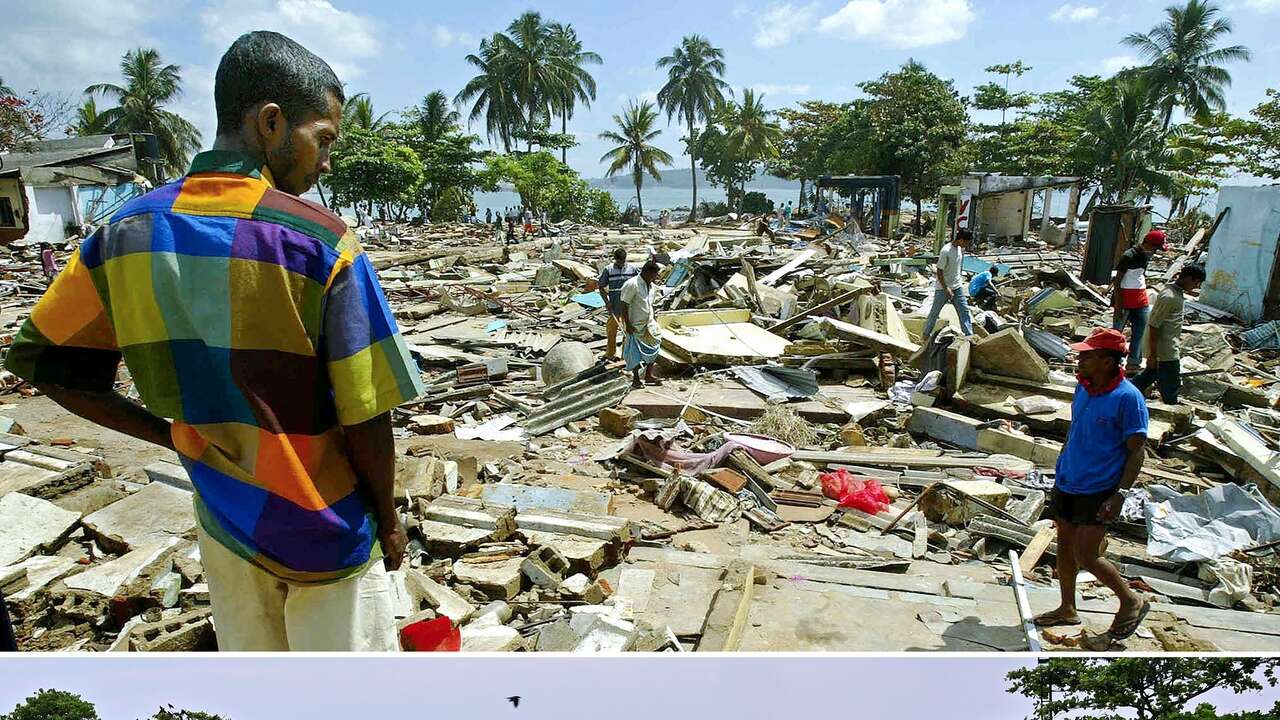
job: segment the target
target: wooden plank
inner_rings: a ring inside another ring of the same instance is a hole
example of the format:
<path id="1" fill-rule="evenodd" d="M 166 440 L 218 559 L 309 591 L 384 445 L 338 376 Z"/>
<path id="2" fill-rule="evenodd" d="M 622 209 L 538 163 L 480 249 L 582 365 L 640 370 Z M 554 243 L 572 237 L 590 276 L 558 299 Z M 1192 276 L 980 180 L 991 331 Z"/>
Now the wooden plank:
<path id="1" fill-rule="evenodd" d="M 946 456 L 930 451 L 918 451 L 911 453 L 894 453 L 882 448 L 869 448 L 858 452 L 838 452 L 799 450 L 791 456 L 793 460 L 825 465 L 830 464 L 854 464 L 874 466 L 944 468 L 998 467 L 1012 469 L 1027 470 L 1031 468 L 1031 463 L 1018 459 L 1003 459 L 995 457 L 966 457 Z"/>
<path id="2" fill-rule="evenodd" d="M 908 360 L 921 349 L 914 343 L 848 323 L 830 318 L 824 318 L 823 322 L 834 331 L 843 338 L 889 353 L 903 360 Z"/>
<path id="3" fill-rule="evenodd" d="M 1056 532 L 1052 524 L 1041 528 L 1037 532 L 1020 557 L 1020 570 L 1022 574 L 1029 574 L 1037 564 L 1047 548 L 1054 539 Z"/>
<path id="4" fill-rule="evenodd" d="M 1030 653 L 1042 651 L 1041 640 L 1038 629 L 1034 621 L 1034 614 L 1031 608 L 1022 574 L 1020 569 L 1021 565 L 1018 554 L 1015 550 L 1009 550 L 1009 557 L 1012 570 L 1012 577 L 1015 600 Z"/>
<path id="5" fill-rule="evenodd" d="M 798 254 L 789 262 L 768 274 L 759 280 L 760 285 L 772 286 L 788 274 L 794 271 L 811 258 L 818 252 L 813 249 L 807 249 Z"/>
<path id="6" fill-rule="evenodd" d="M 697 652 L 733 652 L 739 649 L 753 594 L 756 575 L 755 568 L 751 563 L 736 560 L 731 563 L 724 576 L 721 587 L 713 599 L 701 640 L 697 647 Z"/>

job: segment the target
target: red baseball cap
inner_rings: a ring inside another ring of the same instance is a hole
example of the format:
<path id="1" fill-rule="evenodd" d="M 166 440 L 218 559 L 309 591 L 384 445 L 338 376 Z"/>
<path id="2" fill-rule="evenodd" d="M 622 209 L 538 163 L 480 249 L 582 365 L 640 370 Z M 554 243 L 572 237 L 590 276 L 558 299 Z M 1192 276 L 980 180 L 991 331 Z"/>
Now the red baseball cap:
<path id="1" fill-rule="evenodd" d="M 1084 342 L 1070 344 L 1070 348 L 1078 351 L 1105 350 L 1110 350 L 1125 354 L 1129 352 L 1128 344 L 1124 335 L 1120 331 L 1108 328 L 1095 328 Z"/>
<path id="2" fill-rule="evenodd" d="M 1167 241 L 1167 235 L 1163 230 L 1153 229 L 1146 234 L 1143 243 L 1152 245 L 1157 249 L 1162 250 L 1166 249 Z"/>

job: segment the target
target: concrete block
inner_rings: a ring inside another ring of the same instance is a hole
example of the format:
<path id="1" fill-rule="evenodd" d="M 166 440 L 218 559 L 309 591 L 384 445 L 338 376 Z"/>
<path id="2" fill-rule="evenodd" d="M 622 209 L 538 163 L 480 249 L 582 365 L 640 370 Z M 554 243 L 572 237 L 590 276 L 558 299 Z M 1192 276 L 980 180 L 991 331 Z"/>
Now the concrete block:
<path id="1" fill-rule="evenodd" d="M 593 578 L 604 565 L 616 561 L 616 548 L 607 541 L 584 537 L 535 531 L 521 532 L 532 546 L 551 546 L 569 562 L 569 573 L 581 573 Z"/>
<path id="2" fill-rule="evenodd" d="M 1047 381 L 1049 368 L 1045 360 L 1039 356 L 1022 335 L 1017 327 L 1009 327 L 980 340 L 972 346 L 972 365 L 980 369 L 1006 376 L 1036 381 Z"/>
<path id="3" fill-rule="evenodd" d="M 515 518 L 517 514 L 513 508 L 490 505 L 478 500 L 452 495 L 446 495 L 435 499 L 429 504 L 418 503 L 423 519 L 472 528 L 490 530 L 493 541 L 504 541 L 516 530 Z"/>
<path id="4" fill-rule="evenodd" d="M 115 596 L 125 584 L 134 580 L 149 566 L 160 558 L 180 542 L 178 538 L 170 538 L 152 541 L 118 558 L 66 578 L 64 583 L 68 588 L 93 592 L 108 598 Z"/>
<path id="5" fill-rule="evenodd" d="M 637 635 L 635 625 L 631 622 L 607 615 L 598 615 L 582 635 L 574 651 L 580 653 L 618 653 L 627 651 L 633 644 Z"/>
<path id="6" fill-rule="evenodd" d="M 53 600 L 53 612 L 57 616 L 75 623 L 87 623 L 94 626 L 100 626 L 104 624 L 110 615 L 110 598 L 96 593 L 81 590 L 69 589 L 63 589 L 54 593 Z"/>
<path id="7" fill-rule="evenodd" d="M 422 572 L 411 569 L 406 572 L 406 588 L 417 600 L 419 605 L 425 603 L 440 615 L 448 617 L 456 624 L 461 624 L 473 616 L 477 610 L 473 605 L 451 589 L 436 582 Z"/>
<path id="8" fill-rule="evenodd" d="M 551 546 L 540 546 L 533 553 L 525 557 L 521 565 L 522 572 L 535 586 L 551 589 L 557 588 L 563 580 L 569 569 L 568 561 Z"/>
<path id="9" fill-rule="evenodd" d="M 945 483 L 952 489 L 948 492 L 935 491 L 924 498 L 920 503 L 920 509 L 931 522 L 944 522 L 949 525 L 958 527 L 963 526 L 971 519 L 979 515 L 988 514 L 989 511 L 977 504 L 961 499 L 966 496 L 980 499 L 1002 509 L 1008 504 L 1011 494 L 1008 488 L 998 483 L 984 480 L 950 480 Z"/>
<path id="10" fill-rule="evenodd" d="M 184 467 L 179 464 L 161 461 L 149 464 L 143 468 L 144 472 L 153 483 L 161 483 L 190 493 L 194 493 L 194 485 Z"/>
<path id="11" fill-rule="evenodd" d="M 196 520 L 190 493 L 162 483 L 151 483 L 135 493 L 84 518 L 83 523 L 103 548 L 114 553 L 125 553 L 150 541 L 172 537 L 185 537 L 194 534 Z"/>
<path id="12" fill-rule="evenodd" d="M 574 599 L 579 599 L 591 604 L 600 604 L 607 598 L 603 586 L 597 581 L 593 581 L 584 574 L 575 574 L 565 579 L 561 584 L 559 589 L 568 594 Z"/>
<path id="13" fill-rule="evenodd" d="M 209 587 L 207 583 L 198 583 L 179 592 L 179 606 L 185 611 L 202 607 L 210 606 Z"/>
<path id="14" fill-rule="evenodd" d="M 619 612 L 618 608 L 609 605 L 597 604 L 570 607 L 570 623 L 573 630 L 580 636 L 585 634 L 599 616 L 607 616 L 617 618 Z"/>
<path id="15" fill-rule="evenodd" d="M 24 615 L 47 594 L 50 587 L 55 581 L 65 576 L 78 567 L 72 559 L 56 556 L 34 556 L 20 563 L 0 569 L 0 577 L 20 570 L 23 574 L 24 580 L 22 587 L 5 592 L 5 601 L 16 617 Z"/>
<path id="16" fill-rule="evenodd" d="M 455 421 L 451 418 L 445 416 L 429 414 L 414 415 L 409 420 L 410 429 L 419 434 L 429 435 L 440 434 L 448 434 L 453 432 L 455 427 Z"/>
<path id="17" fill-rule="evenodd" d="M 612 512 L 613 498 L 612 493 L 589 490 L 579 490 L 561 487 L 543 487 L 513 483 L 499 482 L 484 485 L 481 489 L 481 499 L 484 503 L 513 508 L 519 513 L 531 510 L 549 510 L 600 515 L 607 515 Z"/>
<path id="18" fill-rule="evenodd" d="M 523 558 L 516 557 L 495 562 L 482 563 L 460 560 L 453 564 L 454 577 L 460 582 L 473 586 L 490 598 L 508 600 L 515 597 L 521 591 L 523 578 L 521 566 Z"/>
<path id="19" fill-rule="evenodd" d="M 14 492 L 0 498 L 0 565 L 8 565 L 23 561 L 37 552 L 54 549 L 61 544 L 80 519 L 79 513 L 62 509 L 49 501 Z"/>
<path id="20" fill-rule="evenodd" d="M 133 650 L 141 652 L 178 652 L 211 649 L 214 642 L 214 636 L 211 609 L 203 608 L 180 614 L 175 617 L 157 622 L 138 625 L 131 630 L 131 646 Z"/>
<path id="21" fill-rule="evenodd" d="M 487 625 L 476 627 L 472 625 L 468 625 L 461 628 L 461 651 L 466 652 L 506 652 L 514 650 L 520 645 L 521 637 L 519 632 L 513 628 L 500 625 Z"/>
<path id="22" fill-rule="evenodd" d="M 629 435 L 635 428 L 635 422 L 639 419 L 641 414 L 639 410 L 628 407 L 612 407 L 603 409 L 599 415 L 599 426 L 601 431 L 616 437 L 623 437 Z"/>
<path id="23" fill-rule="evenodd" d="M 434 558 L 453 558 L 474 550 L 482 544 L 493 541 L 493 531 L 425 520 L 416 527 L 422 536 L 424 545 L 428 553 Z"/>
<path id="24" fill-rule="evenodd" d="M 576 649 L 579 642 L 579 636 L 570 626 L 569 620 L 565 619 L 543 626 L 539 631 L 536 644 L 536 652 L 570 652 Z"/>

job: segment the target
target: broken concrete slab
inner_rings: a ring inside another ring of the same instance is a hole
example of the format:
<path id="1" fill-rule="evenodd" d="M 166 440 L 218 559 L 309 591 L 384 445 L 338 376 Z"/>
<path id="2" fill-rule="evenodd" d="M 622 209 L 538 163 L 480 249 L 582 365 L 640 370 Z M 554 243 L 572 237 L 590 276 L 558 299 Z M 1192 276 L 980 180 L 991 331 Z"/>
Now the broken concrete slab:
<path id="1" fill-rule="evenodd" d="M 571 572 L 584 574 L 593 578 L 599 569 L 614 558 L 617 552 L 611 552 L 613 546 L 609 541 L 578 536 L 528 530 L 521 532 L 533 547 L 545 545 L 552 547 L 567 560 Z"/>
<path id="2" fill-rule="evenodd" d="M 978 341 L 972 346 L 972 364 L 976 367 L 988 371 L 1023 379 L 1042 382 L 1048 378 L 1048 365 L 1030 345 L 1015 326 L 1004 329 Z"/>
<path id="3" fill-rule="evenodd" d="M 460 595 L 449 588 L 436 582 L 419 571 L 410 568 L 406 573 L 406 588 L 410 594 L 422 600 L 439 614 L 448 617 L 456 624 L 462 624 L 474 615 L 476 608 Z"/>
<path id="4" fill-rule="evenodd" d="M 457 557 L 476 548 L 483 543 L 497 541 L 492 530 L 457 525 L 429 520 L 421 520 L 417 526 L 417 531 L 421 534 L 426 551 L 433 558 L 448 558 Z"/>
<path id="5" fill-rule="evenodd" d="M 935 522 L 943 522 L 954 527 L 964 526 L 972 517 L 988 513 L 987 509 L 976 503 L 969 501 L 968 498 L 976 498 L 1002 509 L 1007 505 L 1011 496 L 1011 491 L 999 483 L 986 480 L 951 480 L 945 482 L 946 492 L 936 491 L 928 494 L 922 498 L 919 504 L 921 509 L 929 520 Z"/>
<path id="6" fill-rule="evenodd" d="M 482 625 L 477 627 L 473 624 L 461 627 L 461 651 L 466 652 L 505 652 L 513 650 L 520 645 L 521 638 L 520 634 L 516 629 L 501 625 Z"/>
<path id="7" fill-rule="evenodd" d="M 214 636 L 211 610 L 206 607 L 187 612 L 156 622 L 136 625 L 130 631 L 130 649 L 139 652 L 183 652 L 214 648 Z"/>
<path id="8" fill-rule="evenodd" d="M 180 543 L 175 536 L 147 541 L 123 556 L 65 578 L 64 583 L 68 588 L 90 592 L 109 598 L 115 596 L 124 585 L 139 577 L 144 570 Z"/>
<path id="9" fill-rule="evenodd" d="M 613 510 L 613 497 L 611 493 L 558 487 L 543 487 L 512 483 L 501 482 L 483 485 L 480 498 L 483 502 L 499 506 L 513 508 L 520 512 L 536 509 L 541 509 L 603 515 L 609 515 Z"/>
<path id="10" fill-rule="evenodd" d="M 14 492 L 0 498 L 0 565 L 10 565 L 24 560 L 39 551 L 56 549 L 80 520 L 80 514 L 60 508 L 49 501 Z"/>
<path id="11" fill-rule="evenodd" d="M 192 537 L 196 522 L 191 493 L 166 484 L 153 482 L 135 493 L 84 518 L 83 523 L 103 547 L 112 553 L 125 553 L 150 541 L 167 537 Z"/>
<path id="12" fill-rule="evenodd" d="M 493 562 L 475 562 L 464 560 L 459 560 L 453 564 L 453 572 L 457 581 L 470 585 L 481 591 L 488 597 L 500 600 L 509 600 L 515 597 L 522 588 L 523 576 L 521 567 L 523 558 L 517 557 Z"/>
<path id="13" fill-rule="evenodd" d="M 194 485 L 184 467 L 180 464 L 163 461 L 157 461 L 144 467 L 143 471 L 153 483 L 161 483 L 191 493 L 195 491 Z"/>

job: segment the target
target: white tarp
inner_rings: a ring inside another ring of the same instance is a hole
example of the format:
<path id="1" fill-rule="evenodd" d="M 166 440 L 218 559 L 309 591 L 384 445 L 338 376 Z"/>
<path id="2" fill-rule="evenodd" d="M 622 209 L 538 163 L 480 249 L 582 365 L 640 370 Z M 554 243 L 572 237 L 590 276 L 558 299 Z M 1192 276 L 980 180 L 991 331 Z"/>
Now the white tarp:
<path id="1" fill-rule="evenodd" d="M 1196 562 L 1216 559 L 1235 550 L 1280 539 L 1280 513 L 1262 495 L 1256 485 L 1240 486 L 1226 482 L 1200 494 L 1180 495 L 1167 487 L 1155 485 L 1147 487 L 1153 499 L 1146 506 L 1145 518 L 1149 537 L 1147 550 L 1153 556 L 1177 562 Z"/>

